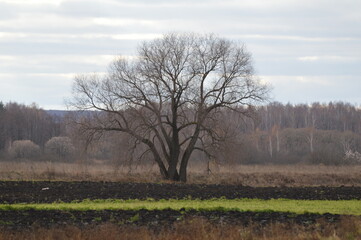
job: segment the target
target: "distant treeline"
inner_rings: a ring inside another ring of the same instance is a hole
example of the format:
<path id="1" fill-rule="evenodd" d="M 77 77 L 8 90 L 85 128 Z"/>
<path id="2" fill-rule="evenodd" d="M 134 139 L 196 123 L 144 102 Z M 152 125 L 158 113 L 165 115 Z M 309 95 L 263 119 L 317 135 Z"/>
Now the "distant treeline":
<path id="1" fill-rule="evenodd" d="M 262 130 L 269 130 L 274 126 L 278 126 L 283 129 L 286 128 L 293 128 L 295 129 L 312 127 L 319 130 L 326 130 L 349 131 L 356 133 L 361 134 L 361 108 L 355 106 L 351 104 L 342 102 L 331 102 L 327 104 L 315 103 L 309 105 L 303 104 L 293 105 L 289 104 L 285 105 L 275 102 L 266 106 L 260 107 L 257 111 L 257 115 L 258 117 L 255 125 Z"/>
<path id="2" fill-rule="evenodd" d="M 9 147 L 13 141 L 20 140 L 30 140 L 36 144 L 42 146 L 52 137 L 65 134 L 64 129 L 65 124 L 62 118 L 49 114 L 48 112 L 40 108 L 34 104 L 29 106 L 13 102 L 5 103 L 0 102 L 0 150 L 3 150 Z"/>
<path id="3" fill-rule="evenodd" d="M 334 102 L 326 104 L 314 103 L 310 105 L 302 104 L 294 105 L 275 102 L 255 108 L 251 117 L 239 119 L 235 113 L 225 111 L 219 115 L 219 132 L 226 135 L 223 142 L 219 142 L 215 145 L 210 144 L 209 149 L 212 156 L 219 164 L 237 163 L 250 164 L 266 164 L 270 163 L 287 164 L 299 163 L 328 164 L 357 164 L 361 162 L 361 109 L 351 104 L 342 102 Z M 134 162 L 140 156 L 144 157 L 140 148 L 134 149 L 128 137 L 124 134 L 114 133 L 105 134 L 100 138 L 90 140 L 87 136 L 83 136 L 77 131 L 77 127 L 71 124 L 68 117 L 72 113 L 65 111 L 45 111 L 34 104 L 29 106 L 12 102 L 4 104 L 0 101 L 0 160 L 13 160 L 20 159 L 37 160 L 76 161 L 84 158 L 111 161 L 121 164 Z M 193 161 L 206 161 L 205 155 L 198 152 L 193 155 Z"/>

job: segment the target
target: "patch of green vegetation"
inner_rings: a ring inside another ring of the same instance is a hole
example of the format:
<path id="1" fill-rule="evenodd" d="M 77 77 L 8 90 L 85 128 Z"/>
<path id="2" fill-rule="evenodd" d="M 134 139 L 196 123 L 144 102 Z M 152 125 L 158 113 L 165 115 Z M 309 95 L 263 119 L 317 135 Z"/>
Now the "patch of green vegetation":
<path id="1" fill-rule="evenodd" d="M 361 200 L 335 200 L 331 201 L 325 200 L 301 200 L 279 199 L 264 200 L 256 199 L 228 199 L 220 198 L 222 199 L 198 200 L 200 199 L 162 200 L 158 201 L 153 199 L 143 200 L 118 200 L 114 199 L 102 200 L 91 200 L 87 199 L 83 201 L 67 203 L 60 202 L 45 204 L 0 204 L 0 210 L 26 210 L 30 209 L 41 210 L 106 210 L 137 210 L 141 209 L 154 210 L 172 209 L 182 211 L 187 211 L 193 209 L 201 211 L 209 211 L 213 210 L 222 211 L 262 211 L 287 212 L 296 214 L 311 213 L 317 213 L 321 214 L 326 213 L 346 215 L 361 215 Z"/>
<path id="2" fill-rule="evenodd" d="M 0 225 L 14 225 L 14 223 L 10 221 L 6 221 L 0 220 Z"/>
<path id="3" fill-rule="evenodd" d="M 133 223 L 137 222 L 138 220 L 139 222 L 140 216 L 138 212 L 137 214 L 130 218 L 129 221 Z"/>

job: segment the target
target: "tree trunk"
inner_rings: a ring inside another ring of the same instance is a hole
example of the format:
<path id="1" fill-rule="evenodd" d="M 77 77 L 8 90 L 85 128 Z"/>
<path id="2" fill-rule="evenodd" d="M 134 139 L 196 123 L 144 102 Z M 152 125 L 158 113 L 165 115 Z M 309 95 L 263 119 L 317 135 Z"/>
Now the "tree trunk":
<path id="1" fill-rule="evenodd" d="M 160 162 L 157 162 L 160 172 L 161 175 L 163 179 L 169 179 L 169 176 L 167 171 L 165 167 L 164 166 L 164 165 L 158 163 Z"/>
<path id="2" fill-rule="evenodd" d="M 271 159 L 273 156 L 273 147 L 272 140 L 272 136 L 269 136 L 269 152 Z"/>
<path id="3" fill-rule="evenodd" d="M 172 102 L 172 135 L 170 149 L 170 155 L 168 171 L 169 180 L 175 181 L 179 181 L 180 176 L 179 175 L 177 169 L 179 158 L 180 153 L 179 136 L 179 131 L 177 121 L 178 116 L 177 109 L 177 105 L 173 95 Z M 174 86 L 173 85 L 174 89 L 176 88 L 175 84 Z"/>
<path id="4" fill-rule="evenodd" d="M 184 182 L 188 181 L 187 180 L 187 164 L 189 163 L 184 163 L 186 164 L 181 164 L 179 172 L 180 172 L 179 177 L 179 181 Z"/>
<path id="5" fill-rule="evenodd" d="M 187 180 L 187 168 L 189 159 L 192 153 L 194 148 L 194 144 L 193 143 L 193 147 L 189 146 L 188 147 L 183 156 L 182 159 L 179 171 L 179 175 L 180 179 L 178 179 L 182 182 L 186 182 Z M 192 138 L 190 145 L 191 145 L 193 140 Z"/>
<path id="6" fill-rule="evenodd" d="M 178 172 L 179 171 L 175 171 L 171 176 L 169 173 L 169 178 L 168 179 L 172 181 L 180 181 L 180 176 Z"/>
<path id="7" fill-rule="evenodd" d="M 179 142 L 177 137 L 175 144 L 172 147 L 171 153 L 170 156 L 168 171 L 169 180 L 178 181 L 179 181 L 179 175 L 177 169 L 178 162 L 180 150 L 179 152 Z"/>
<path id="8" fill-rule="evenodd" d="M 310 153 L 313 153 L 314 151 L 314 131 L 313 127 L 308 129 L 307 130 L 308 136 L 306 138 L 307 142 L 308 141 L 310 148 Z"/>
<path id="9" fill-rule="evenodd" d="M 174 166 L 168 168 L 168 176 L 169 180 L 178 181 L 179 181 L 179 175 L 177 170 L 177 166 L 172 167 Z"/>
<path id="10" fill-rule="evenodd" d="M 276 132 L 276 136 L 277 146 L 277 153 L 279 153 L 280 149 L 280 142 L 279 135 L 279 131 L 277 128 Z"/>
<path id="11" fill-rule="evenodd" d="M 189 144 L 182 157 L 181 163 L 179 171 L 180 179 L 181 182 L 186 182 L 187 180 L 187 168 L 189 160 L 193 151 L 199 135 L 200 129 L 199 131 L 199 127 L 197 127 Z"/>

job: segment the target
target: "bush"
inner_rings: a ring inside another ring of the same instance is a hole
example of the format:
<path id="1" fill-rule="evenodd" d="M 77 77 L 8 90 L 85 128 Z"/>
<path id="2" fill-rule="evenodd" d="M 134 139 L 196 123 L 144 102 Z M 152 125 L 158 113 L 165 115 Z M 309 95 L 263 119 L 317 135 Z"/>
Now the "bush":
<path id="1" fill-rule="evenodd" d="M 347 150 L 345 153 L 345 155 L 343 159 L 345 165 L 346 164 L 361 164 L 361 153 L 357 152 L 358 151 L 353 152 L 352 150 Z"/>
<path id="2" fill-rule="evenodd" d="M 45 143 L 45 152 L 57 158 L 57 159 L 69 161 L 73 159 L 75 151 L 75 149 L 70 138 L 66 137 L 54 137 Z"/>
<path id="3" fill-rule="evenodd" d="M 17 159 L 29 159 L 38 157 L 40 154 L 40 147 L 31 141 L 29 140 L 18 140 L 13 142 L 11 147 L 9 151 L 11 157 Z"/>

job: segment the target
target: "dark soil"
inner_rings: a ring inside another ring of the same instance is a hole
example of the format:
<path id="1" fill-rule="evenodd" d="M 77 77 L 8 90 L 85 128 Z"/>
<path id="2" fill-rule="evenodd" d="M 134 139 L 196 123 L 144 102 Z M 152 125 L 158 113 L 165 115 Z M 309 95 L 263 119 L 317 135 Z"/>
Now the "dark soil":
<path id="1" fill-rule="evenodd" d="M 173 184 L 131 183 L 101 182 L 60 182 L 25 181 L 21 182 L 13 181 L 0 181 L 0 203 L 43 203 L 60 201 L 64 202 L 79 201 L 85 199 L 173 199 L 194 198 L 205 199 L 225 197 L 229 199 L 242 198 L 274 199 L 281 198 L 294 199 L 329 200 L 352 199 L 361 199 L 361 187 L 250 187 L 231 185 L 207 185 Z M 312 224 L 321 219 L 327 222 L 339 221 L 340 215 L 322 214 L 295 214 L 276 212 L 198 211 L 157 210 L 151 211 L 146 210 L 134 211 L 128 210 L 78 211 L 45 210 L 47 211 L 32 210 L 8 211 L 0 211 L 0 227 L 14 229 L 29 228 L 34 226 L 47 227 L 70 224 L 80 226 L 86 226 L 108 222 L 123 225 L 149 226 L 153 228 L 170 227 L 175 222 L 194 217 L 202 217 L 216 223 L 225 224 L 239 224 L 246 225 L 250 223 L 267 224 L 273 222 L 287 222 L 305 225 Z"/>
<path id="2" fill-rule="evenodd" d="M 321 215 L 315 214 L 303 214 L 299 215 L 287 213 L 273 212 L 243 212 L 231 211 L 227 212 L 221 211 L 199 211 L 153 210 L 154 211 L 142 210 L 137 211 L 129 210 L 121 210 L 115 211 L 111 210 L 95 211 L 51 211 L 25 210 L 23 211 L 0 211 L 0 226 L 12 229 L 20 229 L 33 227 L 35 226 L 48 228 L 56 226 L 67 225 L 73 225 L 81 227 L 108 222 L 120 225 L 127 225 L 146 226 L 157 229 L 165 227 L 171 227 L 173 223 L 195 217 L 202 217 L 216 224 L 236 224 L 246 226 L 251 223 L 257 223 L 263 225 L 274 222 L 289 223 L 294 223 L 302 225 L 311 225 L 320 220 L 332 223 L 340 220 L 340 215 L 325 214 Z"/>
<path id="3" fill-rule="evenodd" d="M 192 198 L 207 199 L 224 197 L 228 199 L 245 198 L 272 199 L 284 198 L 290 199 L 329 200 L 338 200 L 361 199 L 361 187 L 248 187 L 236 185 L 204 185 L 180 184 L 131 183 L 101 182 L 89 182 L 33 181 L 0 181 L 0 203 L 19 203 L 23 202 L 30 203 L 43 203 L 59 201 L 66 202 L 70 202 L 74 200 L 93 199 L 145 199 L 149 198 L 158 199 L 175 199 Z"/>

